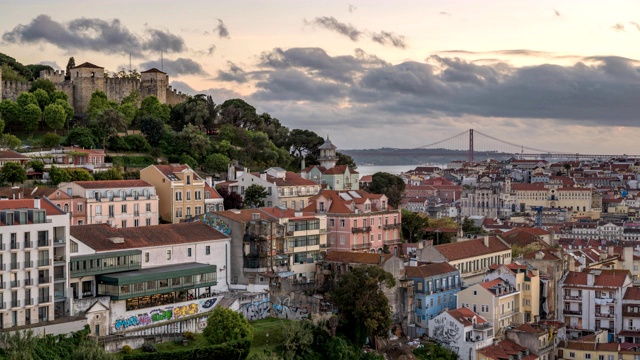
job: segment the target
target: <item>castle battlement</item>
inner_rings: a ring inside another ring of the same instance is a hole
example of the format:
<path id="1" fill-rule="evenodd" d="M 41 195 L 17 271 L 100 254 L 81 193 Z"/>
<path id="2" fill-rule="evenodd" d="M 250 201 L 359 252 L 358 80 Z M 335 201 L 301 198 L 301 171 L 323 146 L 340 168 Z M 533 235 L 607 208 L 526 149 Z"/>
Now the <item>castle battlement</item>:
<path id="1" fill-rule="evenodd" d="M 40 78 L 47 79 L 51 81 L 55 84 L 56 83 L 60 83 L 65 81 L 65 71 L 63 70 L 43 70 L 38 74 L 40 74 Z"/>

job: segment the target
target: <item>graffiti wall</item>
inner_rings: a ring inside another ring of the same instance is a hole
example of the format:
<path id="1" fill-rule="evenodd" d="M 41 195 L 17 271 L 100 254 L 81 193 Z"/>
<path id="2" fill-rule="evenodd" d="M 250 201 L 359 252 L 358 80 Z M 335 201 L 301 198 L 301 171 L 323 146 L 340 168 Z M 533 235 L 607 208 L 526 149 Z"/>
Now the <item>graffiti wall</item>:
<path id="1" fill-rule="evenodd" d="M 112 326 L 115 331 L 129 330 L 141 327 L 158 324 L 171 320 L 176 320 L 212 310 L 220 298 L 215 297 L 206 299 L 180 303 L 141 310 L 129 311 L 119 317 L 116 313 L 116 319 Z"/>
<path id="2" fill-rule="evenodd" d="M 239 310 L 244 316 L 249 321 L 257 320 L 269 317 L 275 317 L 285 319 L 303 319 L 308 317 L 310 313 L 309 306 L 291 306 L 289 297 L 282 300 L 278 298 L 275 303 L 269 300 L 254 302 L 243 305 Z"/>
<path id="3" fill-rule="evenodd" d="M 464 330 L 459 322 L 452 320 L 448 313 L 443 313 L 429 322 L 429 336 L 445 347 L 457 353 L 459 350 L 458 346 L 462 341 L 464 334 Z"/>

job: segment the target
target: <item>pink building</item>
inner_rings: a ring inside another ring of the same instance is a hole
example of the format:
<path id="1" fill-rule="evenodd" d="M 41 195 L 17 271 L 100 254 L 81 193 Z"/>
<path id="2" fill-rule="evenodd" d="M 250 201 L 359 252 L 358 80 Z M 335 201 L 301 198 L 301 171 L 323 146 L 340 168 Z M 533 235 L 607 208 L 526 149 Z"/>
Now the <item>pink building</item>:
<path id="1" fill-rule="evenodd" d="M 397 252 L 401 239 L 401 210 L 390 207 L 386 195 L 372 194 L 362 190 L 343 191 L 323 190 L 319 194 L 311 198 L 308 206 L 303 210 L 327 215 L 327 241 L 329 250 L 373 252 L 382 252 L 386 245 L 392 253 Z"/>
<path id="2" fill-rule="evenodd" d="M 59 184 L 58 189 L 70 196 L 83 198 L 86 202 L 86 219 L 85 224 L 96 224 L 105 223 L 118 228 L 159 225 L 158 197 L 154 186 L 142 180 L 104 180 L 102 181 L 79 181 Z"/>

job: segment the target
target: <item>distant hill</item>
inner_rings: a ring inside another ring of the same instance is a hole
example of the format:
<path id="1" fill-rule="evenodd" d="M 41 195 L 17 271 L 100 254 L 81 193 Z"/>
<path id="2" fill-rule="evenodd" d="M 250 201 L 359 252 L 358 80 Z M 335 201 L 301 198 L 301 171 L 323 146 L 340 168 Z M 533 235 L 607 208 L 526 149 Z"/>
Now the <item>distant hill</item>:
<path id="1" fill-rule="evenodd" d="M 381 166 L 388 165 L 417 165 L 429 163 L 445 164 L 455 160 L 467 160 L 467 151 L 442 149 L 408 149 L 386 148 L 380 148 L 377 149 L 340 150 L 340 152 L 351 156 L 358 165 L 377 165 Z M 489 158 L 501 160 L 514 156 L 512 154 L 493 152 L 474 152 L 474 160 L 481 161 Z"/>

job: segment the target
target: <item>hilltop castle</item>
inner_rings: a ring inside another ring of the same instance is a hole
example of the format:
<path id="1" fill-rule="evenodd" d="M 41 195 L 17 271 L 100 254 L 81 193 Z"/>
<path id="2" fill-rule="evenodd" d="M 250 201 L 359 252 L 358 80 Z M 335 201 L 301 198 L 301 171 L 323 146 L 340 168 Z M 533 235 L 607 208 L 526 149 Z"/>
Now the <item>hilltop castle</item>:
<path id="1" fill-rule="evenodd" d="M 98 90 L 104 91 L 109 99 L 118 102 L 135 90 L 139 92 L 142 99 L 151 95 L 156 96 L 160 102 L 172 105 L 185 101 L 188 96 L 169 87 L 169 78 L 167 74 L 155 68 L 141 72 L 141 79 L 123 78 L 105 78 L 105 68 L 87 62 L 70 69 L 69 79 L 65 79 L 65 71 L 53 71 L 45 70 L 40 72 L 40 78 L 49 80 L 55 84 L 57 90 L 65 92 L 68 96 L 69 102 L 73 107 L 77 115 L 83 115 L 86 111 L 92 94 Z M 1 99 L 10 99 L 15 101 L 21 92 L 27 92 L 31 86 L 31 82 L 24 83 L 13 81 L 3 81 L 0 68 L 0 89 Z"/>

